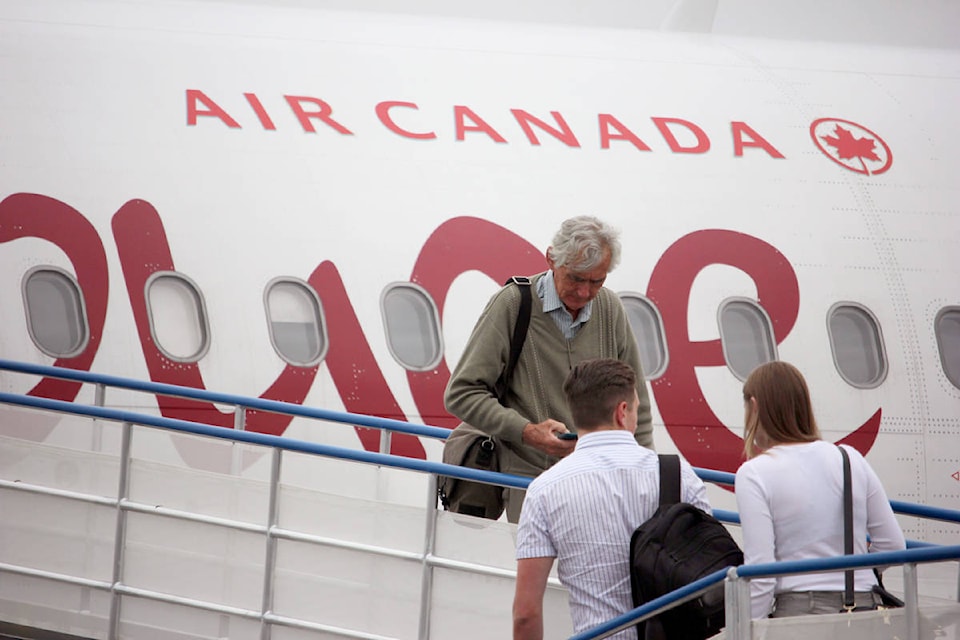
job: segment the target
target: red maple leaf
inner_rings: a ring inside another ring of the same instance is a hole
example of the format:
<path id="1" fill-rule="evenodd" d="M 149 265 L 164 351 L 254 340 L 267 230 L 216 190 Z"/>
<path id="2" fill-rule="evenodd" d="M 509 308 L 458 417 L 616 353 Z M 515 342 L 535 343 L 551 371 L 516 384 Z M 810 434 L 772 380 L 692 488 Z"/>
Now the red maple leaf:
<path id="1" fill-rule="evenodd" d="M 876 141 L 870 138 L 856 138 L 849 130 L 837 125 L 834 132 L 836 137 L 824 136 L 822 138 L 825 143 L 835 148 L 840 159 L 845 160 L 851 159 L 857 157 L 863 160 L 881 161 L 874 151 L 876 145 Z"/>

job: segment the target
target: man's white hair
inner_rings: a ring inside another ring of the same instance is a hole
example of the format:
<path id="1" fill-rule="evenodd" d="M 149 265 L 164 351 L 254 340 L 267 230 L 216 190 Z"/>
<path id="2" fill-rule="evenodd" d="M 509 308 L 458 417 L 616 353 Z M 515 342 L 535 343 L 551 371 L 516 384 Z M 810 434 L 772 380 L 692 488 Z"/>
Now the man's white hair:
<path id="1" fill-rule="evenodd" d="M 556 234 L 548 251 L 551 258 L 556 266 L 564 266 L 577 271 L 589 271 L 597 267 L 602 261 L 606 252 L 610 252 L 610 262 L 609 271 L 613 271 L 619 264 L 621 255 L 620 232 L 608 224 L 592 216 L 582 215 L 565 220 Z"/>

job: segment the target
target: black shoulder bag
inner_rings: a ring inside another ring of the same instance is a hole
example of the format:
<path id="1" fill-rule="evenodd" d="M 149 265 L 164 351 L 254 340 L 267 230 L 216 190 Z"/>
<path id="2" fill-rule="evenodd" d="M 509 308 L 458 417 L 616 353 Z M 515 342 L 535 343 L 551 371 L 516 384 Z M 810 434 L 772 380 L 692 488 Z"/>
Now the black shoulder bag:
<path id="1" fill-rule="evenodd" d="M 504 510 L 503 490 L 500 486 L 474 482 L 444 476 L 439 479 L 438 496 L 445 510 L 497 520 Z M 466 423 L 462 423 L 450 433 L 444 444 L 442 460 L 445 463 L 489 471 L 499 471 L 499 442 L 482 430 Z M 510 345 L 510 353 L 507 365 L 495 384 L 494 393 L 502 403 L 513 372 L 519 360 L 529 325 L 532 307 L 531 280 L 523 276 L 513 276 L 504 285 L 515 284 L 519 287 L 521 296 L 520 306 Z"/>
<path id="2" fill-rule="evenodd" d="M 843 459 L 844 491 L 844 555 L 852 555 L 854 550 L 853 545 L 852 487 L 851 470 L 849 457 L 844 448 L 838 445 Z M 854 570 L 846 570 L 845 575 L 845 583 L 842 612 L 850 612 L 877 609 L 877 605 L 866 607 L 856 607 L 854 591 Z M 887 608 L 898 608 L 904 606 L 904 602 L 885 589 L 882 582 L 882 577 L 877 568 L 873 569 L 878 584 L 873 587 L 872 591 L 879 596 L 881 603 L 878 607 Z"/>

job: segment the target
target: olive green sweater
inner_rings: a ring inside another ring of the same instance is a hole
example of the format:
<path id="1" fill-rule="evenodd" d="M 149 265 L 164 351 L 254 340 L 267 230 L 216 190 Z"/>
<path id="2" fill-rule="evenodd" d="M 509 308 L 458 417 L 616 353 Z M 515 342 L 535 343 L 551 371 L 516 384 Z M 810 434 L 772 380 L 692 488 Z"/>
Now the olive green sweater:
<path id="1" fill-rule="evenodd" d="M 447 386 L 445 400 L 447 410 L 460 419 L 503 440 L 506 449 L 501 453 L 501 472 L 535 476 L 559 460 L 521 442 L 525 425 L 551 419 L 561 421 L 572 431 L 575 427 L 562 390 L 567 373 L 580 361 L 601 357 L 615 358 L 630 364 L 637 373 L 639 404 L 636 439 L 643 446 L 653 448 L 650 402 L 640 363 L 638 346 L 619 298 L 610 290 L 602 288 L 594 300 L 590 319 L 580 327 L 574 339 L 567 340 L 552 319 L 543 310 L 541 301 L 536 294 L 536 284 L 542 274 L 531 278 L 532 305 L 530 323 L 523 349 L 502 403 L 494 396 L 493 389 L 509 359 L 510 343 L 520 306 L 520 289 L 512 284 L 504 287 L 492 297 L 480 317 Z"/>

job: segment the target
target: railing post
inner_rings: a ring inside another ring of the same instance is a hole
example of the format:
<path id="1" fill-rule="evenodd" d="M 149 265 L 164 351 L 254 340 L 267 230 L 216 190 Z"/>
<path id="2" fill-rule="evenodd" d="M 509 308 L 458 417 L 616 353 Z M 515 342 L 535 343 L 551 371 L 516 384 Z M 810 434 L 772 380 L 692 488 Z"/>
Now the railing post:
<path id="1" fill-rule="evenodd" d="M 277 525 L 279 517 L 279 489 L 281 473 L 282 449 L 274 447 L 272 452 L 268 510 L 266 528 L 264 572 L 262 593 L 261 614 L 261 631 L 260 636 L 261 640 L 271 640 L 272 628 L 266 617 L 272 611 L 274 587 L 274 575 L 276 564 L 276 539 L 273 534 L 273 530 Z"/>
<path id="2" fill-rule="evenodd" d="M 907 563 L 903 565 L 904 600 L 907 640 L 919 640 L 920 635 L 918 586 L 917 573 L 917 565 L 914 563 Z"/>
<path id="3" fill-rule="evenodd" d="M 98 419 L 94 419 L 92 433 L 92 450 L 98 453 L 102 451 L 103 427 Z M 105 407 L 105 400 L 106 386 L 102 383 L 97 383 L 94 388 L 95 392 L 94 405 L 100 407 Z"/>
<path id="4" fill-rule="evenodd" d="M 386 454 L 390 453 L 392 438 L 392 430 L 381 427 L 380 433 L 379 453 Z"/>
<path id="5" fill-rule="evenodd" d="M 129 422 L 123 422 L 122 427 L 117 502 L 113 571 L 111 593 L 108 638 L 112 640 L 119 638 L 120 611 L 121 606 L 120 597 L 117 588 L 123 580 L 127 521 L 123 502 L 128 498 L 129 490 L 130 456 L 133 424 Z"/>
<path id="6" fill-rule="evenodd" d="M 724 584 L 725 602 L 725 639 L 730 640 L 746 640 L 750 638 L 752 632 L 751 625 L 750 591 L 750 581 L 739 577 L 736 567 L 730 567 Z"/>
<path id="7" fill-rule="evenodd" d="M 437 504 L 438 482 L 438 475 L 431 473 L 428 477 L 428 496 L 427 496 L 424 550 L 422 569 L 418 640 L 429 640 L 430 634 L 430 616 L 432 599 L 433 569 L 432 559 L 435 549 L 438 514 Z"/>
<path id="8" fill-rule="evenodd" d="M 231 445 L 231 474 L 235 476 L 242 472 L 242 452 L 241 445 L 234 440 Z M 237 431 L 245 431 L 246 409 L 243 405 L 236 405 L 234 412 L 234 429 Z"/>

